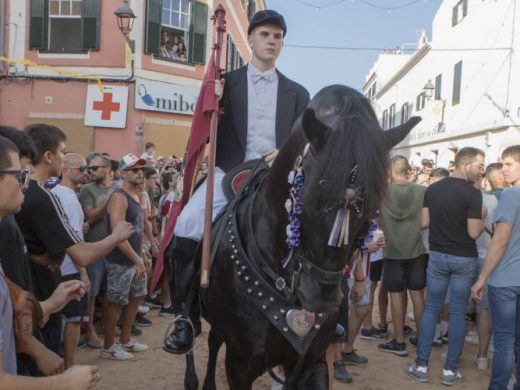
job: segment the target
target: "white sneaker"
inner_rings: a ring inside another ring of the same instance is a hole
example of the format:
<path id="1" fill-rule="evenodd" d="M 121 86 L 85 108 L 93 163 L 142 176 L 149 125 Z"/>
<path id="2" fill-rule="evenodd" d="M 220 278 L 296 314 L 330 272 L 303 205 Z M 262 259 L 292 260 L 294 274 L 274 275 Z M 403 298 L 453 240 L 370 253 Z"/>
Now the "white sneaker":
<path id="1" fill-rule="evenodd" d="M 140 343 L 135 339 L 131 338 L 129 342 L 121 346 L 127 351 L 130 352 L 142 352 L 148 350 L 149 348 L 147 345 Z"/>
<path id="2" fill-rule="evenodd" d="M 148 306 L 144 305 L 139 305 L 138 312 L 143 315 L 148 313 L 150 310 L 150 308 Z"/>
<path id="3" fill-rule="evenodd" d="M 479 337 L 476 331 L 469 331 L 465 337 L 465 340 L 470 343 L 475 344 L 479 344 Z"/>
<path id="4" fill-rule="evenodd" d="M 479 357 L 477 354 L 474 361 L 476 365 L 479 370 L 487 370 L 488 368 L 488 358 L 484 357 Z"/>
<path id="5" fill-rule="evenodd" d="M 415 316 L 413 311 L 409 311 L 411 312 L 407 312 L 406 317 L 407 319 L 411 321 L 415 321 Z"/>
<path id="6" fill-rule="evenodd" d="M 120 344 L 114 344 L 108 349 L 102 349 L 100 354 L 101 358 L 117 360 L 128 360 L 133 358 L 133 355 L 125 350 Z"/>
<path id="7" fill-rule="evenodd" d="M 515 385 L 517 381 L 516 382 L 516 378 L 513 374 L 510 379 L 509 383 L 507 387 L 507 390 L 512 390 L 514 389 L 514 385 Z"/>

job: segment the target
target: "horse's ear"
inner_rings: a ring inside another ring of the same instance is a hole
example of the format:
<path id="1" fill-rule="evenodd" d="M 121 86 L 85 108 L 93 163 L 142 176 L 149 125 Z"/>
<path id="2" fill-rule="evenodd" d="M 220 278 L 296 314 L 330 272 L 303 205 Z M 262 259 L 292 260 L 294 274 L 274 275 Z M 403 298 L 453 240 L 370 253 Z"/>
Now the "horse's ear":
<path id="1" fill-rule="evenodd" d="M 303 112 L 302 121 L 302 125 L 305 135 L 307 139 L 312 145 L 317 151 L 324 145 L 329 133 L 330 129 L 315 116 L 315 112 L 312 108 L 308 108 Z"/>
<path id="2" fill-rule="evenodd" d="M 419 116 L 415 116 L 410 118 L 407 122 L 396 127 L 390 129 L 384 132 L 388 145 L 390 149 L 392 148 L 404 139 L 413 128 L 417 124 L 423 119 Z"/>

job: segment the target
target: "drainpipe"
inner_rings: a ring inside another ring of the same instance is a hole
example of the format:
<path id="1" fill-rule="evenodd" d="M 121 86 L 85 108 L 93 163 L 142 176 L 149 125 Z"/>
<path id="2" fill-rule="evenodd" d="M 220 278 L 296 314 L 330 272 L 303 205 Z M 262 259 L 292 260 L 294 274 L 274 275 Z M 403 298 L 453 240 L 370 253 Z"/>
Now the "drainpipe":
<path id="1" fill-rule="evenodd" d="M 0 57 L 5 55 L 5 41 L 6 33 L 5 35 L 6 27 L 6 0 L 0 0 Z M 0 62 L 0 73 L 3 73 L 6 68 L 6 66 L 5 62 L 1 61 Z"/>

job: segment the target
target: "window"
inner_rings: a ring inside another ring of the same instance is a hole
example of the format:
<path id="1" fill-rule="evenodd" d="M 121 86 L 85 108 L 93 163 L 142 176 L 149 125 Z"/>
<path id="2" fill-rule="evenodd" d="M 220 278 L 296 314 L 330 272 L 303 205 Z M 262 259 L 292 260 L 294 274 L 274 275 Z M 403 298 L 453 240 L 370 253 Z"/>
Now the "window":
<path id="1" fill-rule="evenodd" d="M 254 0 L 249 0 L 248 2 L 248 6 L 247 10 L 248 14 L 248 20 L 250 21 L 256 12 L 256 1 Z"/>
<path id="2" fill-rule="evenodd" d="M 452 100 L 452 105 L 456 105 L 460 103 L 461 91 L 462 68 L 462 61 L 459 61 L 454 67 L 453 93 Z"/>
<path id="3" fill-rule="evenodd" d="M 468 0 L 461 0 L 453 7 L 452 12 L 452 26 L 456 26 L 458 24 L 467 16 L 468 6 Z"/>
<path id="4" fill-rule="evenodd" d="M 382 126 L 383 130 L 387 129 L 388 127 L 388 110 L 384 110 L 383 112 L 382 121 Z"/>
<path id="5" fill-rule="evenodd" d="M 62 53 L 76 53 L 99 49 L 99 27 L 101 0 L 30 0 L 29 35 L 29 48 L 44 51 Z"/>
<path id="6" fill-rule="evenodd" d="M 435 81 L 435 89 L 434 96 L 435 100 L 440 100 L 442 99 L 441 95 L 442 83 L 442 74 L 440 74 L 436 76 Z"/>
<path id="7" fill-rule="evenodd" d="M 375 99 L 376 89 L 376 84 L 375 82 L 368 88 L 366 96 L 369 100 L 373 100 Z"/>
<path id="8" fill-rule="evenodd" d="M 226 71 L 228 72 L 237 69 L 242 66 L 244 62 L 237 49 L 229 34 L 227 37 L 227 54 Z"/>
<path id="9" fill-rule="evenodd" d="M 401 123 L 405 123 L 409 118 L 410 113 L 409 112 L 409 105 L 408 103 L 404 103 L 402 106 L 401 111 Z"/>
<path id="10" fill-rule="evenodd" d="M 395 104 L 393 104 L 390 106 L 389 113 L 389 124 L 388 122 L 389 128 L 391 128 L 395 126 Z"/>
<path id="11" fill-rule="evenodd" d="M 416 111 L 420 111 L 420 110 L 424 109 L 425 105 L 425 100 L 426 100 L 425 96 L 425 92 L 423 92 L 417 96 L 416 101 Z"/>
<path id="12" fill-rule="evenodd" d="M 147 0 L 145 53 L 152 53 L 158 58 L 166 60 L 184 61 L 201 64 L 205 63 L 205 52 L 207 35 L 208 13 L 208 4 L 190 0 Z"/>

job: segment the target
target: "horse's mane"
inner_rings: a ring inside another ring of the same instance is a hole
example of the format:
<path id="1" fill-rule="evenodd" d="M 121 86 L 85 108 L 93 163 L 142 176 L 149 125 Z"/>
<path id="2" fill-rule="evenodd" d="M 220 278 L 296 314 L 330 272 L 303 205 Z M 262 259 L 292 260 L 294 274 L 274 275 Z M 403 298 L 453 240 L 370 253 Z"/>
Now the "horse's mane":
<path id="1" fill-rule="evenodd" d="M 388 146 L 376 116 L 368 100 L 358 92 L 345 86 L 337 85 L 332 85 L 321 90 L 312 100 L 310 106 L 315 110 L 317 118 L 333 130 L 327 142 L 320 153 L 324 159 L 320 166 L 319 178 L 325 183 L 320 187 L 324 190 L 311 193 L 309 197 L 320 197 L 320 199 L 308 199 L 312 202 L 338 202 L 337 195 L 343 196 L 350 176 L 351 169 L 357 164 L 358 168 L 357 186 L 363 185 L 365 192 L 365 209 L 373 212 L 378 209 L 386 187 L 389 165 Z"/>

